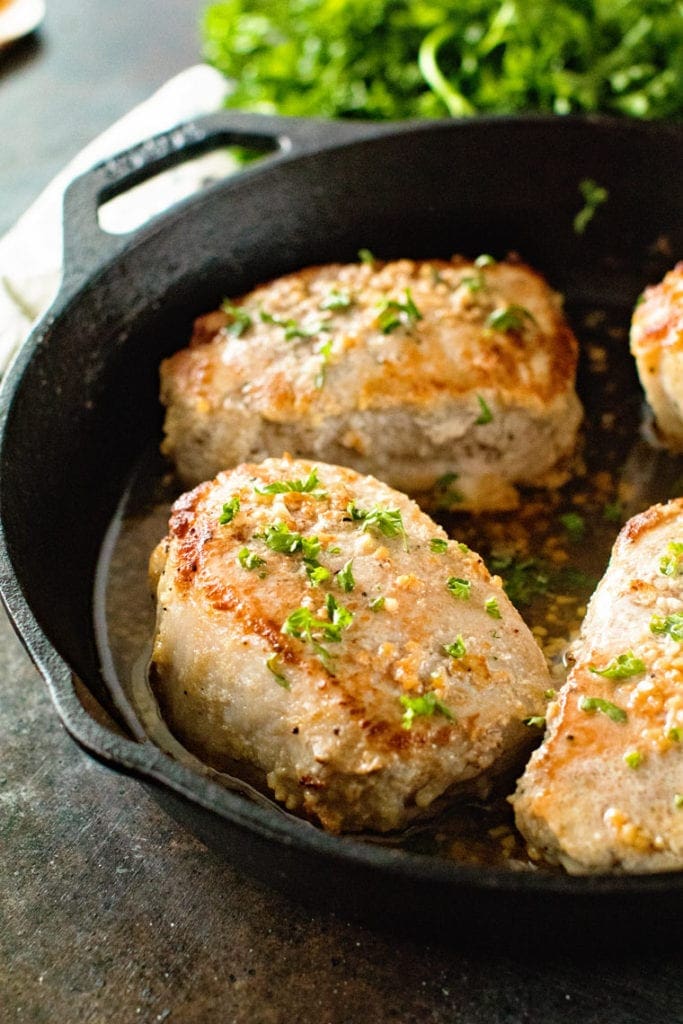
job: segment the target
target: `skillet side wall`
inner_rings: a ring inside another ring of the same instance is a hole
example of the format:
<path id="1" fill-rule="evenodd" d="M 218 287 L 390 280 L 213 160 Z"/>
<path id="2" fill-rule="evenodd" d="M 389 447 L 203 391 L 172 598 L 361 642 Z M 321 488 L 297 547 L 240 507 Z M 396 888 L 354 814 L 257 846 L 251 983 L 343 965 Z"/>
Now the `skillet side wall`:
<path id="1" fill-rule="evenodd" d="M 6 421 L 0 456 L 0 508 L 10 562 L 3 569 L 5 596 L 11 611 L 13 587 L 18 586 L 43 632 L 23 637 L 35 657 L 52 644 L 104 706 L 111 709 L 94 640 L 92 598 L 95 568 L 103 536 L 137 456 L 161 428 L 156 379 L 160 359 L 186 343 L 194 316 L 270 277 L 316 262 L 353 260 L 361 246 L 383 257 L 519 252 L 572 300 L 621 309 L 625 322 L 640 290 L 683 255 L 683 134 L 665 126 L 538 120 L 531 119 L 397 128 L 396 135 L 308 153 L 279 156 L 270 164 L 212 188 L 141 230 L 118 258 L 97 269 L 73 297 L 61 297 L 33 337 L 30 361 L 6 398 Z M 583 236 L 576 236 L 571 222 L 583 203 L 577 185 L 588 177 L 609 189 L 609 198 Z M 202 835 L 216 826 L 216 817 L 195 807 L 191 826 Z"/>

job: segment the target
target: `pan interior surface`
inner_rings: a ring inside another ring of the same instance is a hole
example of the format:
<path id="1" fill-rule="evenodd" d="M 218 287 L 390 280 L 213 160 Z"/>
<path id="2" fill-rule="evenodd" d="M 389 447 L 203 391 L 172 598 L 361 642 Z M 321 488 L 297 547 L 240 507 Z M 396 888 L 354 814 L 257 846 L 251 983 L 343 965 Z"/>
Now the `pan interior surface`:
<path id="1" fill-rule="evenodd" d="M 161 413 L 157 398 L 159 360 L 187 343 L 193 317 L 273 276 L 318 262 L 354 260 L 364 246 L 381 258 L 519 253 L 563 293 L 578 337 L 584 343 L 591 311 L 605 314 L 599 331 L 613 329 L 612 348 L 620 357 L 606 376 L 591 372 L 591 343 L 584 346 L 580 397 L 596 419 L 607 389 L 621 425 L 609 457 L 615 467 L 629 458 L 640 490 L 634 502 L 667 498 L 681 473 L 675 461 L 653 453 L 638 436 L 642 396 L 627 356 L 624 332 L 638 294 L 683 255 L 681 158 L 683 137 L 664 127 L 525 119 L 399 129 L 384 136 L 282 157 L 267 167 L 211 189 L 141 231 L 115 259 L 102 261 L 72 290 L 63 293 L 20 357 L 4 385 L 2 450 L 0 454 L 0 508 L 4 530 L 3 593 L 35 660 L 46 666 L 56 651 L 123 734 L 143 744 L 142 731 L 103 670 L 102 646 L 97 643 L 93 594 L 103 543 L 134 469 L 159 441 Z M 463 885 L 471 892 L 561 893 L 563 886 L 574 895 L 659 892 L 663 901 L 682 891 L 681 877 L 583 880 L 485 870 L 460 873 L 456 864 L 424 868 L 425 857 L 406 855 L 397 868 L 396 851 L 356 852 L 361 844 L 319 835 L 297 822 L 291 826 L 292 844 L 326 863 L 368 864 L 402 879 L 386 898 L 427 877 L 439 879 L 432 895 L 435 910 L 444 893 Z M 206 796 L 202 779 L 194 799 L 188 774 L 174 796 L 171 768 L 165 796 L 204 839 L 240 857 L 225 805 Z M 572 222 L 582 203 L 579 186 L 586 178 L 600 183 L 610 194 L 583 235 L 575 233 Z M 268 875 L 279 854 L 267 856 L 267 827 L 254 826 L 256 844 Z M 65 717 L 72 733 L 99 756 L 98 741 L 79 736 L 80 724 Z M 150 752 L 149 779 L 165 779 L 157 754 Z M 263 823 L 270 810 L 258 808 L 244 820 Z M 280 843 L 280 863 L 300 875 Z M 115 736 L 106 750 L 107 761 L 118 762 Z M 286 836 L 287 823 L 274 827 Z"/>

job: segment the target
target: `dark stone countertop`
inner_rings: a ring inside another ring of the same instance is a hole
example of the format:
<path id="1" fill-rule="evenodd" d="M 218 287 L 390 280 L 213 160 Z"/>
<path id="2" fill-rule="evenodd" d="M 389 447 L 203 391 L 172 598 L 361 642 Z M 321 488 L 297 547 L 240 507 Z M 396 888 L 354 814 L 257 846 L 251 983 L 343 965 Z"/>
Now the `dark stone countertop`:
<path id="1" fill-rule="evenodd" d="M 164 814 L 137 781 L 110 772 L 85 756 L 62 730 L 44 687 L 0 612 L 0 1024 L 45 1022 L 106 1024 L 220 1022 L 224 1024 L 349 1024 L 418 1021 L 422 1024 L 652 1024 L 683 1022 L 683 954 L 680 949 L 650 954 L 584 956 L 577 952 L 517 955 L 468 950 L 466 934 L 458 947 L 378 931 L 304 908 L 257 886 L 241 873 L 239 864 L 225 864 Z M 198 59 L 197 6 L 189 0 L 121 0 L 117 3 L 52 0 L 40 40 L 28 40 L 0 58 L 0 135 L 3 139 L 0 232 L 8 227 L 53 175 L 86 142 L 171 75 Z"/>

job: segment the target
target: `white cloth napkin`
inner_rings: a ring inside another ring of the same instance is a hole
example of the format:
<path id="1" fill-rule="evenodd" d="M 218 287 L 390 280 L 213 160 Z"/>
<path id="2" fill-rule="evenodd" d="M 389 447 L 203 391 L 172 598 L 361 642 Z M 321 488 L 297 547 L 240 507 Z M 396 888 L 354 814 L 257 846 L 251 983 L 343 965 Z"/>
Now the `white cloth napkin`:
<path id="1" fill-rule="evenodd" d="M 0 373 L 4 370 L 9 360 L 28 333 L 33 323 L 45 312 L 55 295 L 61 278 L 62 242 L 62 200 L 64 189 L 71 180 L 97 163 L 151 136 L 185 121 L 220 108 L 228 87 L 223 75 L 206 65 L 197 65 L 180 73 L 85 147 L 48 186 L 8 233 L 0 241 Z M 100 222 L 109 232 L 126 231 L 195 190 L 208 180 L 223 177 L 234 167 L 234 160 L 224 151 L 217 151 L 197 160 L 191 160 L 113 200 L 100 210 Z"/>

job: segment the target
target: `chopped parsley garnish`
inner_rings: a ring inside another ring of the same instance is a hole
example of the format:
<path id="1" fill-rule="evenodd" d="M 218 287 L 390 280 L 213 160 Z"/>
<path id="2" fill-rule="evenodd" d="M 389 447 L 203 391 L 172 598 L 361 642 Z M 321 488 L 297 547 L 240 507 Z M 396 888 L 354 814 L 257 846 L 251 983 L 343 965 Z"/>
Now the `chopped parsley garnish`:
<path id="1" fill-rule="evenodd" d="M 492 256 L 485 253 L 481 254 L 475 259 L 474 264 L 477 268 L 481 269 L 490 266 L 496 265 L 498 261 Z"/>
<path id="2" fill-rule="evenodd" d="M 600 712 L 608 717 L 615 722 L 622 723 L 627 720 L 627 714 L 625 710 L 610 702 L 601 698 L 582 696 L 579 702 L 579 709 L 585 712 L 590 713 Z"/>
<path id="3" fill-rule="evenodd" d="M 333 339 L 329 338 L 318 347 L 318 354 L 321 358 L 321 363 L 314 380 L 315 387 L 320 390 L 324 385 L 326 377 L 327 369 L 331 356 L 333 344 Z"/>
<path id="4" fill-rule="evenodd" d="M 469 274 L 462 277 L 459 282 L 459 286 L 464 286 L 473 294 L 483 290 L 486 288 L 486 280 L 483 274 L 479 273 Z"/>
<path id="5" fill-rule="evenodd" d="M 676 642 L 683 643 L 683 612 L 676 612 L 663 617 L 657 615 L 653 616 L 650 622 L 650 629 L 653 634 L 658 635 L 667 635 Z"/>
<path id="6" fill-rule="evenodd" d="M 579 184 L 578 189 L 584 201 L 584 205 L 574 218 L 573 227 L 576 234 L 583 234 L 596 212 L 599 206 L 605 203 L 609 197 L 608 190 L 598 184 L 593 180 L 588 178 L 582 180 Z"/>
<path id="7" fill-rule="evenodd" d="M 476 395 L 480 409 L 480 413 L 475 421 L 475 425 L 485 425 L 493 421 L 493 415 L 485 400 L 481 395 Z"/>
<path id="8" fill-rule="evenodd" d="M 266 565 L 266 561 L 255 553 L 250 551 L 247 547 L 242 547 L 238 554 L 238 559 L 241 566 L 245 569 L 250 571 L 254 571 Z M 262 576 L 266 576 L 263 572 Z"/>
<path id="9" fill-rule="evenodd" d="M 607 522 L 622 522 L 624 518 L 624 505 L 618 500 L 604 504 L 602 519 Z"/>
<path id="10" fill-rule="evenodd" d="M 437 508 L 442 509 L 447 509 L 463 501 L 463 495 L 454 485 L 460 476 L 454 472 L 448 472 L 437 479 L 434 485 L 434 494 Z"/>
<path id="11" fill-rule="evenodd" d="M 674 726 L 669 730 L 668 737 L 672 742 L 681 742 L 683 739 L 683 730 L 679 727 Z"/>
<path id="12" fill-rule="evenodd" d="M 273 675 L 278 685 L 285 689 L 290 689 L 290 683 L 289 681 L 280 670 L 278 663 L 278 657 L 276 653 L 266 660 L 266 665 L 268 669 Z"/>
<path id="13" fill-rule="evenodd" d="M 320 640 L 337 643 L 342 641 L 342 631 L 346 629 L 351 625 L 354 615 L 343 606 L 338 604 L 332 594 L 327 593 L 325 605 L 328 615 L 328 620 L 318 619 L 307 607 L 300 607 L 294 610 L 286 619 L 281 629 L 282 633 L 309 642 L 328 670 L 331 657 L 330 652 L 321 644 Z"/>
<path id="14" fill-rule="evenodd" d="M 675 793 L 673 799 L 674 806 L 677 810 L 683 808 L 683 793 Z"/>
<path id="15" fill-rule="evenodd" d="M 226 525 L 232 522 L 240 507 L 240 499 L 236 496 L 223 504 L 221 514 L 219 518 L 219 525 Z"/>
<path id="16" fill-rule="evenodd" d="M 402 719 L 402 727 L 407 730 L 412 728 L 413 720 L 419 716 L 431 716 L 439 714 L 450 720 L 454 720 L 454 716 L 451 710 L 439 699 L 434 691 L 429 691 L 423 695 L 414 697 L 403 694 L 400 698 L 400 703 L 405 709 Z"/>
<path id="17" fill-rule="evenodd" d="M 267 526 L 263 534 L 255 535 L 265 542 L 270 549 L 277 552 L 289 555 L 299 552 L 303 553 L 304 559 L 315 560 L 320 553 L 321 545 L 317 537 L 305 538 L 300 533 L 290 531 L 283 523 L 277 522 Z"/>
<path id="18" fill-rule="evenodd" d="M 355 586 L 355 581 L 352 570 L 352 560 L 348 560 L 345 564 L 342 569 L 336 573 L 336 578 L 339 585 L 344 592 L 352 592 Z"/>
<path id="19" fill-rule="evenodd" d="M 589 665 L 589 670 L 593 673 L 609 679 L 625 679 L 642 673 L 646 671 L 646 666 L 642 659 L 636 657 L 630 650 L 613 658 L 604 668 L 599 668 L 593 665 Z"/>
<path id="20" fill-rule="evenodd" d="M 450 577 L 447 581 L 446 585 L 448 590 L 456 599 L 465 600 L 470 598 L 472 583 L 459 577 Z"/>
<path id="21" fill-rule="evenodd" d="M 455 640 L 451 643 L 443 646 L 443 651 L 451 657 L 455 659 L 463 658 L 466 654 L 466 647 L 462 636 L 460 633 Z"/>
<path id="22" fill-rule="evenodd" d="M 546 720 L 545 716 L 530 716 L 522 720 L 523 724 L 528 727 L 545 728 Z"/>
<path id="23" fill-rule="evenodd" d="M 256 484 L 254 487 L 255 492 L 261 495 L 268 495 L 295 492 L 296 493 L 305 493 L 310 494 L 319 500 L 326 499 L 329 493 L 321 488 L 318 476 L 317 468 L 313 468 L 308 477 L 304 480 L 290 480 L 276 481 L 270 484 L 262 486 Z"/>
<path id="24" fill-rule="evenodd" d="M 544 698 L 547 700 L 553 700 L 556 696 L 556 689 L 551 688 L 544 691 Z"/>
<path id="25" fill-rule="evenodd" d="M 493 310 L 486 320 L 486 326 L 497 331 L 507 333 L 521 333 L 528 322 L 536 322 L 533 314 L 526 308 L 516 304 L 510 305 Z"/>
<path id="26" fill-rule="evenodd" d="M 284 330 L 285 340 L 306 339 L 313 337 L 324 331 L 328 331 L 329 327 L 325 323 L 320 323 L 309 328 L 301 325 L 296 321 L 292 319 L 284 319 L 276 316 L 264 310 L 260 310 L 260 319 L 264 323 L 280 327 Z"/>
<path id="27" fill-rule="evenodd" d="M 484 607 L 487 614 L 494 619 L 501 619 L 502 615 L 501 614 L 498 601 L 495 597 L 491 596 L 484 601 Z"/>
<path id="28" fill-rule="evenodd" d="M 382 594 L 371 601 L 369 607 L 374 612 L 380 611 L 384 607 L 386 599 Z"/>
<path id="29" fill-rule="evenodd" d="M 359 261 L 364 264 L 374 265 L 376 258 L 370 250 L 366 248 L 360 248 L 357 253 Z"/>
<path id="30" fill-rule="evenodd" d="M 353 618 L 353 614 L 344 606 L 338 603 L 332 594 L 328 592 L 325 603 L 328 615 L 332 624 L 328 629 L 328 633 L 334 629 L 337 633 L 336 637 L 332 637 L 327 634 L 327 639 L 332 639 L 341 640 L 341 630 L 346 629 L 351 625 Z"/>
<path id="31" fill-rule="evenodd" d="M 677 576 L 683 574 L 683 543 L 674 541 L 668 543 L 667 554 L 661 558 L 659 565 L 660 572 L 666 576 Z"/>
<path id="32" fill-rule="evenodd" d="M 363 531 L 376 530 L 386 537 L 390 538 L 401 535 L 406 542 L 407 538 L 400 509 L 386 509 L 376 506 L 368 510 L 361 509 L 352 500 L 347 507 L 347 513 L 353 522 L 363 522 Z"/>
<path id="33" fill-rule="evenodd" d="M 317 588 L 323 582 L 330 578 L 331 574 L 330 570 L 314 561 L 305 559 L 304 563 L 307 576 L 312 586 Z"/>
<path id="34" fill-rule="evenodd" d="M 406 287 L 404 303 L 394 299 L 385 299 L 379 304 L 377 322 L 382 333 L 387 334 L 401 326 L 412 326 L 423 318 L 412 298 L 411 291 Z"/>
<path id="35" fill-rule="evenodd" d="M 570 511 L 559 516 L 559 521 L 566 531 L 571 542 L 577 542 L 584 538 L 586 529 L 585 518 L 576 511 Z"/>
<path id="36" fill-rule="evenodd" d="M 642 763 L 644 759 L 644 755 L 638 750 L 633 750 L 624 754 L 624 761 L 631 769 L 637 769 Z"/>
<path id="37" fill-rule="evenodd" d="M 541 560 L 533 558 L 516 559 L 513 555 L 493 553 L 487 560 L 487 565 L 491 573 L 501 575 L 505 592 L 515 606 L 521 608 L 532 604 L 535 599 L 549 591 L 563 593 L 569 590 L 592 590 L 598 581 L 571 567 L 554 569 Z"/>
<path id="38" fill-rule="evenodd" d="M 488 561 L 488 568 L 493 573 L 498 574 L 502 577 L 504 590 L 514 605 L 518 607 L 529 605 L 536 596 L 543 594 L 547 591 L 550 580 L 549 572 L 539 561 L 533 558 L 517 560 L 512 555 L 497 555 L 493 554 Z"/>
<path id="39" fill-rule="evenodd" d="M 348 290 L 344 289 L 332 289 L 320 304 L 320 309 L 327 311 L 340 311 L 348 309 L 353 304 L 353 300 Z"/>
<path id="40" fill-rule="evenodd" d="M 446 552 L 448 549 L 448 541 L 442 538 L 435 537 L 437 538 L 431 538 L 430 543 L 430 550 L 435 553 L 441 554 Z"/>
<path id="41" fill-rule="evenodd" d="M 230 323 L 227 327 L 228 333 L 236 337 L 241 336 L 245 331 L 251 327 L 253 322 L 251 316 L 244 308 L 232 304 L 229 300 L 225 299 L 221 305 L 222 311 L 232 318 Z"/>

